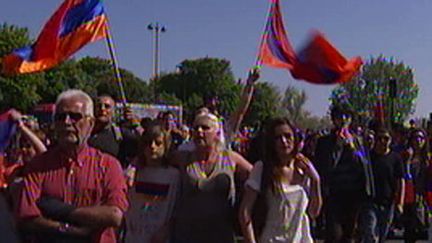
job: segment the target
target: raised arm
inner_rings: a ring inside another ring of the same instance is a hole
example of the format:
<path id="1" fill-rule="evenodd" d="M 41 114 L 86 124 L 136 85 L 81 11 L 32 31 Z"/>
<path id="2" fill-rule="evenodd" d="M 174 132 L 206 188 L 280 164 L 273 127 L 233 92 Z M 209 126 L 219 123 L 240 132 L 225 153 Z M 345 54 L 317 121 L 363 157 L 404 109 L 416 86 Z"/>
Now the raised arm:
<path id="1" fill-rule="evenodd" d="M 245 115 L 248 109 L 253 96 L 255 82 L 259 79 L 260 74 L 259 69 L 255 68 L 249 72 L 247 81 L 242 93 L 240 102 L 235 111 L 230 116 L 227 122 L 226 127 L 226 135 L 229 141 L 230 141 L 233 136 L 238 130 Z"/>
<path id="2" fill-rule="evenodd" d="M 28 140 L 35 150 L 36 154 L 40 154 L 46 151 L 46 147 L 42 141 L 38 138 L 36 134 L 31 131 L 25 124 L 22 119 L 23 115 L 15 109 L 11 109 L 13 110 L 10 110 L 10 118 L 17 123 L 17 125 L 18 129 L 22 132 L 23 136 Z"/>

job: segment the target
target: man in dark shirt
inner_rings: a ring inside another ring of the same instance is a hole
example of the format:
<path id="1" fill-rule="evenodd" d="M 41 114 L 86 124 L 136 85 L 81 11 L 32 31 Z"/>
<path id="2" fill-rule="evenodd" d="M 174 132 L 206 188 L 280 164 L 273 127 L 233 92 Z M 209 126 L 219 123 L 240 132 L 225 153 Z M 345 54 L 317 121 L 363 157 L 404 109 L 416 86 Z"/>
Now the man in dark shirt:
<path id="1" fill-rule="evenodd" d="M 125 169 L 133 156 L 136 156 L 138 139 L 139 135 L 137 131 L 127 128 L 118 126 L 113 120 L 115 108 L 115 102 L 113 98 L 106 95 L 104 95 L 97 98 L 95 104 L 95 125 L 89 140 L 89 145 L 113 156 L 119 159 Z"/>
<path id="2" fill-rule="evenodd" d="M 331 116 L 334 126 L 330 134 L 322 137 L 318 140 L 315 155 L 314 161 L 321 178 L 324 197 L 324 202 L 326 206 L 325 214 L 326 224 L 325 242 L 329 243 L 346 242 L 353 242 L 360 208 L 368 196 L 373 193 L 371 178 L 371 171 L 370 166 L 365 155 L 365 150 L 356 136 L 350 129 L 353 113 L 348 107 L 334 106 L 331 110 Z"/>
<path id="3" fill-rule="evenodd" d="M 375 187 L 375 196 L 371 198 L 369 202 L 365 204 L 360 215 L 360 235 L 363 242 L 384 242 L 393 218 L 394 208 L 395 204 L 398 211 L 402 213 L 403 205 L 404 191 L 403 168 L 403 164 L 402 159 L 398 153 L 392 151 L 390 147 L 391 146 L 392 138 L 389 131 L 385 129 L 381 129 L 376 132 L 376 140 L 374 148 L 370 155 L 370 161 L 371 161 Z"/>

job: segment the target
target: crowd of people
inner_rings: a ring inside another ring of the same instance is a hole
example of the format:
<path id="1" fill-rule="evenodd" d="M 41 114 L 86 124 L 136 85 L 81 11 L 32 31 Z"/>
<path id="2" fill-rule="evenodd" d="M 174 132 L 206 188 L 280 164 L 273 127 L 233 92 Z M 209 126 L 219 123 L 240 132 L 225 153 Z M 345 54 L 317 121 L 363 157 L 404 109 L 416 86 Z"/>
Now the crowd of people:
<path id="1" fill-rule="evenodd" d="M 373 123 L 368 127 L 353 126 L 354 112 L 345 106 L 333 106 L 329 112 L 334 126 L 327 132 L 305 132 L 299 129 L 287 118 L 279 117 L 261 121 L 262 127 L 254 129 L 239 129 L 252 97 L 254 83 L 260 75 L 255 71 L 250 74 L 239 107 L 224 120 L 217 112 L 217 107 L 209 106 L 198 109 L 191 124 L 178 124 L 174 113 L 164 112 L 155 119 L 138 119 L 128 107 L 123 108 L 124 122 L 117 124 L 113 121 L 115 105 L 113 97 L 103 95 L 93 99 L 81 90 L 67 90 L 58 96 L 52 123 L 45 127 L 33 120 L 27 120 L 19 111 L 11 110 L 8 118 L 16 123 L 18 131 L 7 150 L 1 155 L 0 181 L 2 186 L 0 205 L 4 219 L 0 225 L 4 242 L 122 242 L 227 243 L 239 241 L 251 243 L 258 242 L 314 242 L 318 237 L 328 243 L 347 242 L 382 242 L 396 229 L 403 229 L 406 243 L 427 237 L 429 206 L 432 206 L 432 169 L 428 131 L 413 127 L 409 129 L 395 125 L 391 129 L 379 123 Z"/>

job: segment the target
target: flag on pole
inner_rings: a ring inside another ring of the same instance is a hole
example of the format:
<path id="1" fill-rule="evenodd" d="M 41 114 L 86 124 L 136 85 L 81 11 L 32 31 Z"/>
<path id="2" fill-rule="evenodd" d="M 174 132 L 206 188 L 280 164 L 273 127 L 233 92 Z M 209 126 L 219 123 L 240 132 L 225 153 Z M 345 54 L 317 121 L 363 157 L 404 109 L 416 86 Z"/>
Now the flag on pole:
<path id="1" fill-rule="evenodd" d="M 272 4 L 270 10 L 269 15 L 264 32 L 259 50 L 258 59 L 258 64 L 264 64 L 273 67 L 280 68 L 284 68 L 291 69 L 296 61 L 296 56 L 294 51 L 287 37 L 280 8 L 279 0 L 272 0 Z"/>
<path id="2" fill-rule="evenodd" d="M 302 80 L 315 84 L 328 84 L 343 83 L 349 81 L 359 70 L 362 64 L 362 60 L 359 56 L 348 61 L 321 33 L 316 32 L 308 45 L 298 53 L 294 51 L 287 37 L 280 8 L 279 0 L 271 0 L 271 6 L 264 33 L 261 42 L 257 59 L 257 65 L 263 64 L 271 67 L 288 69 L 294 78 Z"/>
<path id="3" fill-rule="evenodd" d="M 107 23 L 107 18 L 105 14 L 103 5 L 101 0 L 66 0 L 63 3 L 46 23 L 37 40 L 33 45 L 18 49 L 3 58 L 3 72 L 7 74 L 15 74 L 36 72 L 48 69 L 57 65 L 66 59 L 85 45 L 89 43 L 100 39 L 106 37 Z"/>
<path id="4" fill-rule="evenodd" d="M 359 70 L 363 63 L 361 57 L 356 57 L 350 60 L 348 60 L 327 40 L 323 34 L 319 32 L 315 32 L 307 46 L 303 50 L 298 53 L 296 65 L 294 67 L 291 71 L 292 76 L 296 79 L 301 79 L 311 83 L 320 84 L 328 84 L 343 83 L 349 81 Z"/>
<path id="5" fill-rule="evenodd" d="M 9 111 L 2 114 L 0 114 L 0 154 L 3 153 L 8 146 L 11 138 L 14 136 L 16 130 L 16 126 L 14 122 L 10 119 L 10 115 Z"/>

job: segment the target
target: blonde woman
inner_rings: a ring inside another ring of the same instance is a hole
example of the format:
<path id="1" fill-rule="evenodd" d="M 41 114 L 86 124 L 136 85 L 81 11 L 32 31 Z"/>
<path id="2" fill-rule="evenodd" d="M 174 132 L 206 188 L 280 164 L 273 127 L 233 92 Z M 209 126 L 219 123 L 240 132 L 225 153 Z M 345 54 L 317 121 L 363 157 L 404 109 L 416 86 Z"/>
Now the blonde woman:
<path id="1" fill-rule="evenodd" d="M 179 166 L 181 173 L 181 180 L 182 192 L 176 209 L 175 216 L 173 238 L 173 242 L 180 243 L 200 243 L 204 242 L 211 243 L 213 242 L 218 243 L 222 242 L 227 243 L 234 242 L 234 231 L 233 227 L 235 217 L 233 209 L 233 202 L 235 197 L 234 174 L 237 170 L 241 173 L 248 173 L 253 167 L 237 153 L 227 150 L 223 139 L 221 123 L 215 115 L 209 113 L 199 115 L 194 119 L 192 136 L 195 146 L 195 150 L 191 151 L 181 151 L 175 156 L 174 161 Z"/>

